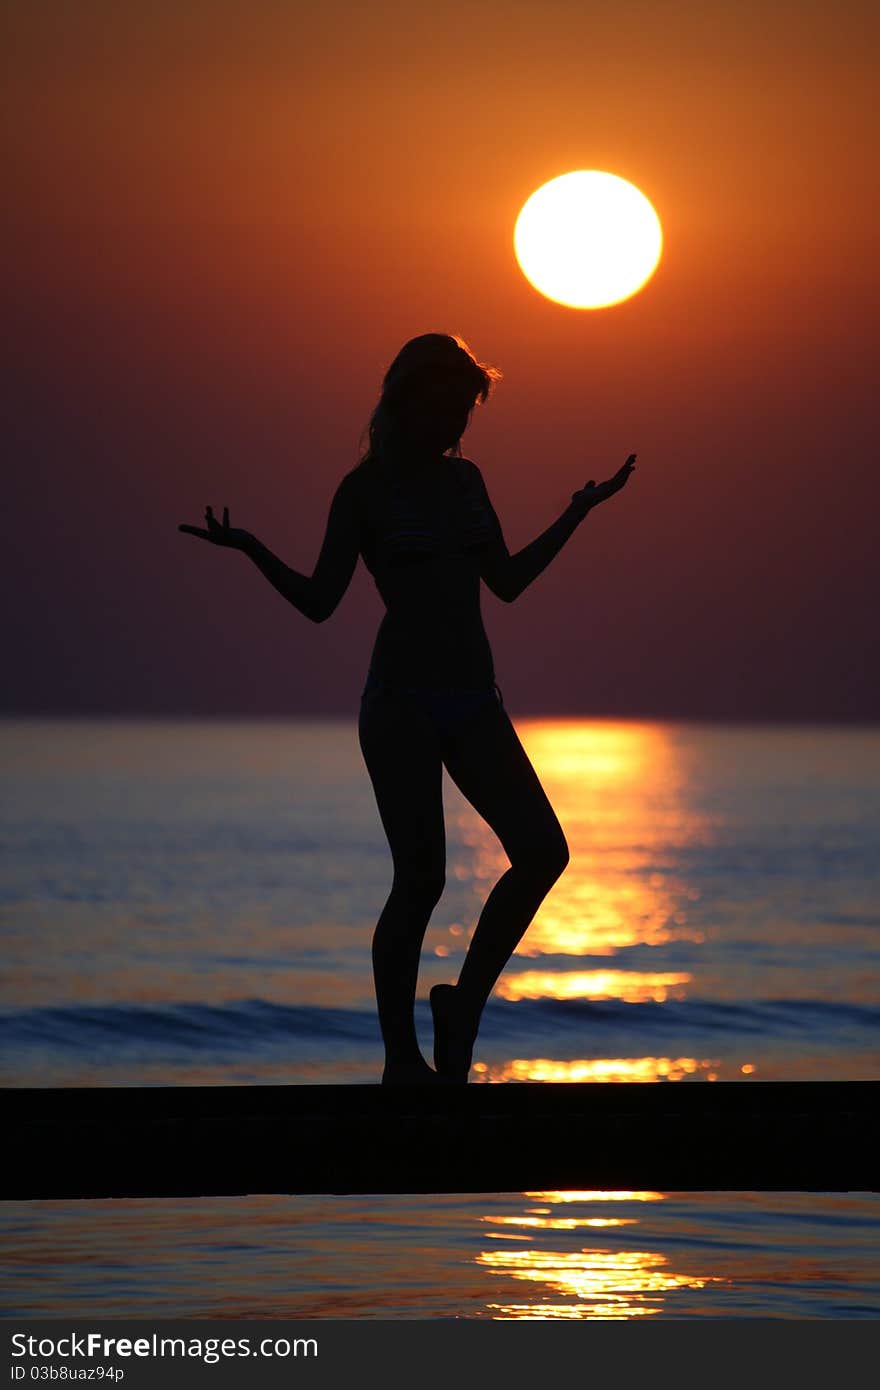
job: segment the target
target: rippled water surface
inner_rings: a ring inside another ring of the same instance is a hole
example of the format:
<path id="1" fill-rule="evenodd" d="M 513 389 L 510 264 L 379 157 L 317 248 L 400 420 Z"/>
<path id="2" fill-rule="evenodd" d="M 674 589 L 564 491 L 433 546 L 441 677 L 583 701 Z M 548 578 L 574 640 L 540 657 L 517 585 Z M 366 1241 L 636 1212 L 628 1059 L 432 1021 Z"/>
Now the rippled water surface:
<path id="1" fill-rule="evenodd" d="M 2 1084 L 12 1086 L 377 1082 L 382 1064 L 370 969 L 370 935 L 390 884 L 390 860 L 352 723 L 259 722 L 8 721 L 0 727 L 6 776 L 2 810 Z M 475 1082 L 584 1080 L 708 1084 L 715 1080 L 874 1079 L 878 1077 L 880 889 L 880 729 L 518 720 L 516 724 L 568 835 L 572 862 L 543 904 L 487 1007 L 475 1055 Z M 1 1211 L 9 1312 L 364 1317 L 878 1316 L 880 1199 L 871 1194 L 547 1193 L 423 1197 L 267 1197 L 158 1201 L 6 1203 Z M 446 779 L 448 886 L 427 933 L 416 1022 L 430 1058 L 429 986 L 455 977 L 484 898 L 508 862 L 496 838 Z"/>

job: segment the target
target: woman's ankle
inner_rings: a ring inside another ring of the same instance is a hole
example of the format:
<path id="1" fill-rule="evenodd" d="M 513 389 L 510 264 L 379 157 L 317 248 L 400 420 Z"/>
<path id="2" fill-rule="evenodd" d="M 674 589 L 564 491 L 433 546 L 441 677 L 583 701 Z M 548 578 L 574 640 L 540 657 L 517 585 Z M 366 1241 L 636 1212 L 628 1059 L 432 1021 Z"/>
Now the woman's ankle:
<path id="1" fill-rule="evenodd" d="M 386 1060 L 382 1077 L 383 1084 L 412 1083 L 436 1079 L 436 1073 L 429 1065 L 420 1053 L 417 1059 L 403 1062 Z"/>
<path id="2" fill-rule="evenodd" d="M 427 1065 L 423 1054 L 417 1046 L 415 1049 L 398 1049 L 390 1050 L 386 1048 L 384 1065 L 387 1070 L 397 1070 L 411 1068 L 416 1068 Z"/>
<path id="3" fill-rule="evenodd" d="M 483 1001 L 470 995 L 460 984 L 455 984 L 454 988 L 455 1010 L 462 1024 L 475 1034 L 478 1028 L 483 1008 Z"/>

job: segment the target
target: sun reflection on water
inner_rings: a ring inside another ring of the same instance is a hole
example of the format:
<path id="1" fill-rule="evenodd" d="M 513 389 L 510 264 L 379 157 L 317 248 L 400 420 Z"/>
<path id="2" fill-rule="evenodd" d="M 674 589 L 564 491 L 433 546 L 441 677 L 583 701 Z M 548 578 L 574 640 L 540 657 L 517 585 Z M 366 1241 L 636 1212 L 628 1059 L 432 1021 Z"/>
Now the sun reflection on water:
<path id="1" fill-rule="evenodd" d="M 473 1079 L 477 1082 L 616 1082 L 677 1081 L 689 1076 L 699 1076 L 708 1081 L 718 1080 L 719 1059 L 642 1057 L 638 1058 L 611 1058 L 560 1060 L 546 1058 L 514 1059 L 496 1064 L 474 1062 Z"/>
<path id="2" fill-rule="evenodd" d="M 691 770 L 668 728 L 655 724 L 526 719 L 516 726 L 565 831 L 571 852 L 571 862 L 546 899 L 517 949 L 517 956 L 560 955 L 611 955 L 622 948 L 682 941 L 702 943 L 705 934 L 690 922 L 691 905 L 699 900 L 700 890 L 680 876 L 681 848 L 714 841 L 715 827 L 705 813 L 696 807 L 690 783 Z M 452 870 L 484 894 L 510 864 L 491 828 L 463 808 L 459 823 L 461 837 L 470 850 L 470 862 Z"/>
<path id="3" fill-rule="evenodd" d="M 560 972 L 524 971 L 501 977 L 495 991 L 498 996 L 511 1000 L 548 998 L 565 999 L 618 999 L 628 1002 L 664 1002 L 669 997 L 682 1001 L 686 996 L 684 987 L 692 981 L 691 974 L 683 972 L 650 973 L 610 970 Z"/>
<path id="4" fill-rule="evenodd" d="M 609 1227 L 636 1224 L 638 1218 L 602 1218 L 598 1217 L 566 1218 L 561 1217 L 557 1218 L 547 1217 L 535 1214 L 528 1214 L 521 1216 L 509 1216 L 481 1217 L 482 1220 L 495 1226 L 508 1224 L 518 1226 L 562 1230 L 571 1230 L 583 1227 Z"/>
<path id="5" fill-rule="evenodd" d="M 668 1295 L 678 1289 L 700 1290 L 713 1283 L 726 1282 L 721 1277 L 700 1273 L 675 1272 L 670 1266 L 670 1258 L 662 1252 L 636 1249 L 601 1249 L 587 1246 L 576 1249 L 506 1248 L 484 1249 L 475 1257 L 475 1263 L 501 1277 L 537 1286 L 535 1302 L 487 1302 L 486 1309 L 495 1319 L 568 1319 L 595 1318 L 621 1320 L 655 1315 L 663 1311 Z M 588 1228 L 607 1228 L 639 1225 L 639 1216 L 603 1217 L 592 1215 L 555 1216 L 552 1211 L 557 1204 L 580 1205 L 601 1202 L 654 1202 L 664 1200 L 666 1193 L 647 1191 L 552 1191 L 522 1194 L 525 1201 L 538 1200 L 549 1205 L 528 1208 L 519 1216 L 484 1215 L 481 1220 L 493 1226 L 509 1225 L 539 1232 L 558 1232 L 561 1241 L 566 1233 Z M 492 1239 L 504 1240 L 508 1233 L 492 1230 Z"/>
<path id="6" fill-rule="evenodd" d="M 477 1264 L 504 1273 L 516 1279 L 543 1285 L 550 1292 L 577 1299 L 571 1303 L 486 1304 L 497 1318 L 592 1318 L 622 1319 L 657 1314 L 663 1310 L 662 1294 L 678 1288 L 702 1289 L 713 1279 L 673 1273 L 668 1268 L 668 1257 L 660 1253 L 631 1250 L 610 1252 L 586 1248 L 579 1251 L 527 1250 L 504 1249 L 480 1252 Z"/>

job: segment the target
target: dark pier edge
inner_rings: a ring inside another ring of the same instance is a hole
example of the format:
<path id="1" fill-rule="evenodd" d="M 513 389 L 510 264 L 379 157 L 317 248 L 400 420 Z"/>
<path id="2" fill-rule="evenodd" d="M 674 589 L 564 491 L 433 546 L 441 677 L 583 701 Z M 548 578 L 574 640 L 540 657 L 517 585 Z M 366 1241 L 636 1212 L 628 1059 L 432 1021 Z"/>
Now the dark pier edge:
<path id="1" fill-rule="evenodd" d="M 161 1087 L 3 1089 L 2 1102 L 5 1159 L 2 1195 L 6 1200 L 256 1194 L 439 1193 L 567 1190 L 764 1191 L 877 1191 L 880 1172 L 878 1116 L 880 1081 L 824 1082 L 521 1083 L 386 1088 L 376 1085 Z"/>

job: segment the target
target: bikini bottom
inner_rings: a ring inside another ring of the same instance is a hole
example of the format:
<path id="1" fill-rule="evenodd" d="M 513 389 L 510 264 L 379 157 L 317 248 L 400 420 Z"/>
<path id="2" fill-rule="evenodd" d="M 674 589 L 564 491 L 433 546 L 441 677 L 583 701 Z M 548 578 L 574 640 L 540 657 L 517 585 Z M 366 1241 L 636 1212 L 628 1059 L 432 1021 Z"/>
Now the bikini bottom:
<path id="1" fill-rule="evenodd" d="M 449 739 L 461 732 L 479 710 L 490 704 L 504 709 L 503 696 L 497 683 L 477 689 L 455 688 L 406 687 L 395 684 L 390 685 L 377 679 L 370 670 L 361 696 L 362 702 L 373 696 L 402 697 L 414 703 L 429 719 L 442 739 Z"/>

